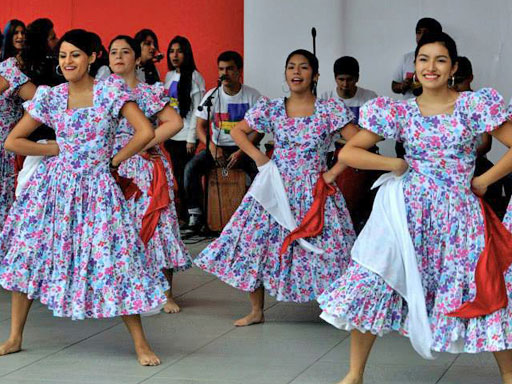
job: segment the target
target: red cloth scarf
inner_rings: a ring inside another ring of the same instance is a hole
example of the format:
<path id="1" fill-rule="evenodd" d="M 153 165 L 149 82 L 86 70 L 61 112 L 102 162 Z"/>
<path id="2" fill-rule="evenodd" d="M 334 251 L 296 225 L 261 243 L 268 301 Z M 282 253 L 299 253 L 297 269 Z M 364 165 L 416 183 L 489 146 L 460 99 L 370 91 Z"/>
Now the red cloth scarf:
<path id="1" fill-rule="evenodd" d="M 153 175 L 148 194 L 151 199 L 142 221 L 142 227 L 140 232 L 140 236 L 146 246 L 153 236 L 156 228 L 158 224 L 161 212 L 168 207 L 171 201 L 170 199 L 168 182 L 163 161 L 159 156 L 151 156 L 147 154 L 143 154 L 142 156 L 153 163 Z"/>
<path id="2" fill-rule="evenodd" d="M 111 170 L 112 175 L 117 183 L 121 189 L 126 200 L 132 199 L 132 196 L 136 201 L 142 194 L 142 192 L 133 180 L 119 175 L 118 170 Z"/>
<path id="3" fill-rule="evenodd" d="M 335 187 L 326 183 L 322 175 L 320 175 L 313 192 L 314 200 L 311 206 L 299 226 L 290 233 L 285 239 L 280 251 L 280 256 L 282 256 L 286 251 L 291 242 L 300 238 L 311 237 L 317 236 L 322 233 L 324 225 L 324 221 L 325 203 L 328 196 L 334 195 L 337 192 Z"/>
<path id="4" fill-rule="evenodd" d="M 446 314 L 447 316 L 465 318 L 473 318 L 487 315 L 507 306 L 508 302 L 508 297 L 504 274 L 512 263 L 512 235 L 506 228 L 489 206 L 481 199 L 480 200 L 484 216 L 485 234 L 485 246 L 483 251 L 478 260 L 475 272 L 476 292 L 474 300 L 465 303 L 456 310 Z"/>

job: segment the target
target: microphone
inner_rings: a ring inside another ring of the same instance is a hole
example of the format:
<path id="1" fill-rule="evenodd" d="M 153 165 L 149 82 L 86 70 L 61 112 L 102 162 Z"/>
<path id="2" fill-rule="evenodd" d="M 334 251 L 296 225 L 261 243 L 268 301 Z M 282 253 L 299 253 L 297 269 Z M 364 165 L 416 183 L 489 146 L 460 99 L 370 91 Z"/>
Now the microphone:
<path id="1" fill-rule="evenodd" d="M 218 80 L 218 84 L 220 84 L 224 81 L 229 79 L 229 76 L 225 74 L 224 74 L 220 76 Z"/>
<path id="2" fill-rule="evenodd" d="M 159 53 L 154 56 L 153 61 L 155 62 L 159 62 L 164 58 L 164 54 L 159 52 Z"/>

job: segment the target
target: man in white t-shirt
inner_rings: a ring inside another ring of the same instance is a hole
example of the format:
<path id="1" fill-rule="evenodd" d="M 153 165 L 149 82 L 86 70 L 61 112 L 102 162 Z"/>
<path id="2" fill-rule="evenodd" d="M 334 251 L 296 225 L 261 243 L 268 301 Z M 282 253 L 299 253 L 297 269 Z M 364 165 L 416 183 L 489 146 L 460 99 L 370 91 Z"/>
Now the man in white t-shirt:
<path id="1" fill-rule="evenodd" d="M 217 61 L 219 78 L 223 78 L 222 85 L 212 99 L 211 115 L 209 117 L 211 132 L 211 139 L 207 144 L 208 116 L 206 107 L 196 110 L 197 123 L 196 128 L 197 137 L 203 144 L 207 145 L 207 150 L 201 152 L 188 162 L 185 171 L 185 188 L 187 196 L 187 205 L 189 216 L 189 228 L 198 230 L 202 225 L 203 207 L 203 195 L 201 177 L 206 174 L 215 166 L 230 168 L 240 168 L 246 171 L 252 177 L 256 174 L 257 170 L 255 163 L 239 149 L 230 134 L 231 129 L 244 118 L 246 112 L 254 105 L 261 95 L 257 90 L 241 83 L 241 77 L 243 66 L 243 59 L 239 53 L 232 51 L 225 51 L 219 55 Z M 254 133 L 249 137 L 255 143 L 262 139 L 262 134 Z M 213 93 L 215 89 L 210 89 L 201 101 L 201 105 Z"/>
<path id="2" fill-rule="evenodd" d="M 421 93 L 421 86 L 419 82 L 414 81 L 415 65 L 415 51 L 411 51 L 403 56 L 400 63 L 394 73 L 391 86 L 393 93 L 402 94 L 404 99 L 410 99 Z M 415 32 L 416 34 L 416 45 L 422 37 L 425 33 L 438 33 L 442 32 L 442 25 L 436 20 L 428 17 L 420 19 L 417 23 Z M 395 149 L 397 157 L 403 158 L 405 154 L 405 151 L 402 143 L 396 142 Z"/>
<path id="3" fill-rule="evenodd" d="M 357 86 L 357 82 L 359 81 L 359 65 L 357 60 L 350 56 L 343 56 L 335 61 L 333 71 L 334 69 L 334 77 L 337 85 L 336 89 L 323 93 L 320 98 L 326 100 L 330 98 L 341 98 L 347 107 L 351 109 L 355 117 L 353 122 L 358 125 L 360 107 L 365 103 L 370 100 L 377 97 L 377 94 L 373 91 Z"/>
<path id="4" fill-rule="evenodd" d="M 415 52 L 413 51 L 405 54 L 402 58 L 400 63 L 393 74 L 393 79 L 391 87 L 393 92 L 398 94 L 402 94 L 404 99 L 406 99 L 414 97 L 413 90 L 419 85 L 413 81 L 415 69 L 414 58 L 415 60 Z M 442 26 L 438 21 L 432 18 L 422 18 L 417 22 L 416 29 L 416 45 L 424 34 L 429 32 L 433 33 L 442 32 Z"/>

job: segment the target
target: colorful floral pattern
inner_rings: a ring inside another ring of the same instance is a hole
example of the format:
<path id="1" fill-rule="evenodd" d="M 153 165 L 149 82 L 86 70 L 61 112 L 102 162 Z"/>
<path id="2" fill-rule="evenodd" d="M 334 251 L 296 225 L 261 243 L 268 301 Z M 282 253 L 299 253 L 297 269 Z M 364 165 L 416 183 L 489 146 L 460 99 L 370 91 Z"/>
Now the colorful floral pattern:
<path id="1" fill-rule="evenodd" d="M 16 94 L 20 86 L 29 81 L 28 77 L 20 71 L 15 58 L 10 58 L 0 63 L 0 74 L 9 84 L 9 88 L 0 95 L 0 228 L 6 217 L 9 209 L 14 199 L 15 182 L 14 165 L 14 161 L 15 157 L 14 153 L 5 151 L 4 147 L 4 143 L 8 135 L 14 126 L 23 115 L 22 99 Z"/>
<path id="2" fill-rule="evenodd" d="M 272 295 L 281 301 L 306 302 L 314 299 L 344 272 L 348 265 L 350 249 L 355 239 L 355 233 L 342 195 L 339 191 L 333 196 L 328 197 L 325 209 L 325 226 L 322 234 L 307 240 L 326 251 L 321 256 L 306 251 L 294 241 L 280 260 L 279 251 L 289 231 L 280 226 L 250 195 L 246 196 L 218 239 L 211 244 L 196 258 L 195 263 L 204 270 L 214 274 L 227 283 L 243 291 L 253 291 L 261 285 Z M 322 172 L 327 171 L 326 154 L 336 133 L 352 120 L 353 116 L 341 100 L 316 101 L 315 112 L 312 116 L 299 118 L 287 118 L 283 99 L 271 100 L 262 97 L 245 115 L 245 119 L 255 131 L 274 134 L 275 149 L 272 157 L 281 174 L 293 214 L 299 223 L 312 204 L 314 187 Z"/>
<path id="3" fill-rule="evenodd" d="M 44 86 L 39 87 L 33 100 L 25 103 L 26 110 L 35 119 L 55 129 L 60 152 L 58 156 L 45 159 L 11 208 L 0 236 L 0 254 L 2 258 L 0 269 L 0 285 L 8 290 L 26 292 L 30 298 L 38 299 L 57 315 L 76 319 L 109 317 L 147 312 L 165 302 L 164 290 L 168 288 L 146 273 L 143 267 L 144 250 L 123 196 L 108 169 L 121 108 L 131 97 L 125 83 L 115 75 L 102 82 L 95 82 L 93 107 L 67 109 L 68 83 L 51 88 Z"/>
<path id="4" fill-rule="evenodd" d="M 171 166 L 167 158 L 157 146 L 155 149 L 164 164 L 168 183 L 171 202 L 167 208 L 161 212 L 159 221 L 153 236 L 146 246 L 146 267 L 158 271 L 163 268 L 178 270 L 184 270 L 192 266 L 191 258 L 180 236 L 178 219 L 174 203 L 173 176 Z M 142 192 L 142 196 L 138 200 L 131 199 L 127 201 L 130 212 L 136 217 L 137 228 L 142 228 L 142 220 L 151 200 L 148 194 L 153 177 L 153 162 L 145 159 L 139 155 L 135 155 L 121 164 L 119 171 L 120 175 L 134 180 Z M 162 83 L 149 84 L 140 82 L 132 91 L 138 105 L 148 118 L 156 120 L 156 115 L 168 104 L 169 99 Z M 117 152 L 125 146 L 134 134 L 134 129 L 125 118 L 122 118 L 116 136 L 114 148 Z"/>
<path id="5" fill-rule="evenodd" d="M 497 351 L 512 348 L 512 273 L 507 271 L 506 279 L 509 296 L 509 306 L 484 317 L 465 319 L 446 317 L 446 313 L 456 309 L 463 303 L 475 297 L 474 271 L 484 245 L 484 233 L 483 218 L 478 199 L 470 190 L 470 182 L 473 175 L 478 135 L 495 129 L 506 120 L 503 98 L 493 89 L 483 89 L 477 92 L 460 93 L 452 115 L 422 116 L 415 100 L 397 101 L 382 97 L 369 102 L 361 109 L 360 124 L 365 128 L 385 138 L 396 139 L 403 142 L 410 171 L 404 178 L 404 193 L 410 234 L 415 248 L 426 299 L 427 310 L 433 334 L 433 351 L 464 352 Z M 344 276 L 333 284 L 318 300 L 325 314 L 345 329 L 358 329 L 380 335 L 393 330 L 407 334 L 407 306 L 404 300 L 378 276 L 353 261 Z"/>

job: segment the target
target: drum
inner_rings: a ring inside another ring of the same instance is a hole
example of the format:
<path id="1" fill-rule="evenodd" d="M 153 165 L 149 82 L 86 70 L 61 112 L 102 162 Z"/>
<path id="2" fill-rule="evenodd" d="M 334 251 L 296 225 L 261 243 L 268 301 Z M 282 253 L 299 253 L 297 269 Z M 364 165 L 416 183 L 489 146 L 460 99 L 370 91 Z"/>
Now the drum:
<path id="1" fill-rule="evenodd" d="M 210 171 L 208 178 L 207 209 L 207 225 L 209 230 L 220 233 L 240 204 L 246 192 L 246 174 L 243 170 L 236 169 L 217 168 Z"/>

